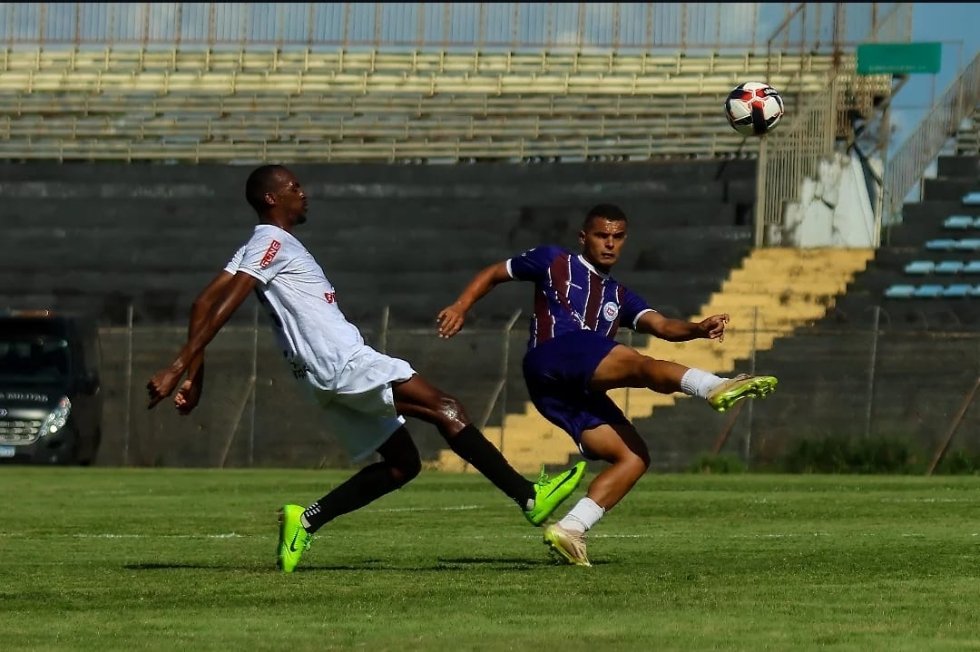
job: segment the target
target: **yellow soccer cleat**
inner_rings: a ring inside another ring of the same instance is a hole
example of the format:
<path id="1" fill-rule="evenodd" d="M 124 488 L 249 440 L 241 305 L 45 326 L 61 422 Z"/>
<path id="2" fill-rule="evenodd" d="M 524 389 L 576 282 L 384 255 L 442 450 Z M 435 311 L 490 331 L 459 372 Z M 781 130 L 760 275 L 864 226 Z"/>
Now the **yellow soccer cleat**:
<path id="1" fill-rule="evenodd" d="M 586 550 L 585 534 L 565 529 L 555 522 L 546 528 L 544 535 L 544 543 L 565 562 L 572 565 L 591 567 Z"/>
<path id="2" fill-rule="evenodd" d="M 772 376 L 753 376 L 741 374 L 734 378 L 724 381 L 708 395 L 707 400 L 710 406 L 718 412 L 724 412 L 730 408 L 739 401 L 746 398 L 763 398 L 775 391 L 778 380 Z"/>

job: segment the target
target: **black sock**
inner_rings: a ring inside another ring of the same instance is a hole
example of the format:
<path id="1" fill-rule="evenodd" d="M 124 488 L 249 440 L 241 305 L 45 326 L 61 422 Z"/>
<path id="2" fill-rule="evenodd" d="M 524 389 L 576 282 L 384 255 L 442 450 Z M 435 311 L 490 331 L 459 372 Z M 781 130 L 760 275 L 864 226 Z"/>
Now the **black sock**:
<path id="1" fill-rule="evenodd" d="M 315 532 L 328 522 L 339 516 L 360 508 L 404 485 L 405 481 L 394 477 L 389 466 L 383 462 L 378 462 L 362 469 L 352 477 L 307 508 L 303 514 L 309 524 L 308 532 Z"/>
<path id="2" fill-rule="evenodd" d="M 456 435 L 446 438 L 452 450 L 481 473 L 523 509 L 527 508 L 529 500 L 534 498 L 533 483 L 522 476 L 510 465 L 497 448 L 492 445 L 473 424 L 467 426 Z"/>

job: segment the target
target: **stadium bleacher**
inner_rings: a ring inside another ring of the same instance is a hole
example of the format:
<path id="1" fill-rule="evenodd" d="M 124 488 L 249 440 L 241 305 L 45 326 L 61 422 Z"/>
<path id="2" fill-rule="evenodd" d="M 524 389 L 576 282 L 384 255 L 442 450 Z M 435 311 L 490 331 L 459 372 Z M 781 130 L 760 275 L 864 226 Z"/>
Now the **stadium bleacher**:
<path id="1" fill-rule="evenodd" d="M 771 58 L 750 55 L 501 53 L 296 51 L 243 49 L 238 51 L 117 49 L 26 50 L 8 48 L 0 51 L 0 156 L 49 159 L 226 161 L 277 158 L 295 161 L 428 160 L 696 156 L 742 153 L 743 139 L 718 118 L 726 92 L 748 77 L 769 74 L 772 85 L 802 93 L 822 91 L 836 59 L 826 54 L 780 54 Z M 887 76 L 861 76 L 840 74 L 854 103 L 889 94 Z M 855 67 L 853 55 L 838 62 L 844 72 Z"/>
<path id="2" fill-rule="evenodd" d="M 956 168 L 955 161 L 963 162 L 961 176 L 946 175 L 926 181 L 927 199 L 914 207 L 914 217 L 897 229 L 908 232 L 896 234 L 898 244 L 914 248 L 917 238 L 925 238 L 919 244 L 919 254 L 932 254 L 934 258 L 921 257 L 909 260 L 901 267 L 905 276 L 926 277 L 919 284 L 896 280 L 882 288 L 884 299 L 911 301 L 918 299 L 971 299 L 980 295 L 980 285 L 964 282 L 980 272 L 980 258 L 970 257 L 980 251 L 980 238 L 975 237 L 975 231 L 980 228 L 980 214 L 966 213 L 976 205 L 969 201 L 974 192 L 961 193 L 963 189 L 975 186 L 976 180 L 970 163 L 976 157 L 943 158 L 950 170 Z M 972 316 L 974 311 L 961 309 L 957 314 Z M 940 279 L 953 281 L 946 283 L 936 283 Z M 949 237 L 953 231 L 958 237 Z"/>

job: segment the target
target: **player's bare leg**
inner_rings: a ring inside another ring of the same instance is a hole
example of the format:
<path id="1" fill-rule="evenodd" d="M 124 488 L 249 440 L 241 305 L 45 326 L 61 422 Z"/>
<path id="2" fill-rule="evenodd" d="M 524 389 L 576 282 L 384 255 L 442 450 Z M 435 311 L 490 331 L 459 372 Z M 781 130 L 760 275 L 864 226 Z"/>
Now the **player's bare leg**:
<path id="1" fill-rule="evenodd" d="M 590 566 L 586 550 L 586 532 L 593 527 L 604 514 L 621 500 L 647 471 L 650 462 L 649 449 L 631 424 L 605 424 L 583 432 L 581 436 L 582 447 L 591 456 L 599 458 L 611 464 L 591 482 L 586 497 L 579 501 L 567 515 L 557 523 L 547 528 L 544 539 L 545 543 L 566 562 L 577 565 Z"/>
<path id="2" fill-rule="evenodd" d="M 613 389 L 626 387 L 647 388 L 660 393 L 668 394 L 682 391 L 681 380 L 689 368 L 682 365 L 645 356 L 630 347 L 620 345 L 613 348 L 600 363 L 593 374 L 590 386 L 593 390 L 604 392 Z"/>
<path id="3" fill-rule="evenodd" d="M 723 412 L 743 398 L 762 398 L 774 391 L 778 380 L 771 376 L 758 376 L 740 375 L 733 378 L 723 378 L 709 372 L 646 356 L 627 346 L 617 345 L 597 366 L 590 383 L 591 389 L 602 392 L 618 388 L 645 388 L 664 394 L 679 392 L 705 399 L 717 411 Z"/>
<path id="4" fill-rule="evenodd" d="M 606 511 L 617 504 L 646 472 L 650 463 L 650 455 L 646 444 L 631 424 L 605 424 L 583 432 L 581 438 L 582 447 L 589 455 L 607 461 L 610 465 L 597 475 L 589 485 L 587 496 Z"/>

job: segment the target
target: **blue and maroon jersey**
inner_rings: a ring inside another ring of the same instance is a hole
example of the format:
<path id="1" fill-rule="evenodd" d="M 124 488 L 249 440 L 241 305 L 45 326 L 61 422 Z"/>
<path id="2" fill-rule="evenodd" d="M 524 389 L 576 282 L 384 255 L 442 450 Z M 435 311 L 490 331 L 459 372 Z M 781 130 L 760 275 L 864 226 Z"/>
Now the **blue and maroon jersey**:
<path id="1" fill-rule="evenodd" d="M 580 255 L 573 254 L 558 246 L 542 246 L 530 250 L 507 261 L 507 271 L 513 279 L 535 282 L 534 314 L 531 320 L 529 349 L 560 335 L 581 330 L 592 330 L 612 340 L 621 324 L 633 329 L 640 315 L 652 309 L 644 300 L 609 276 L 598 271 Z"/>

